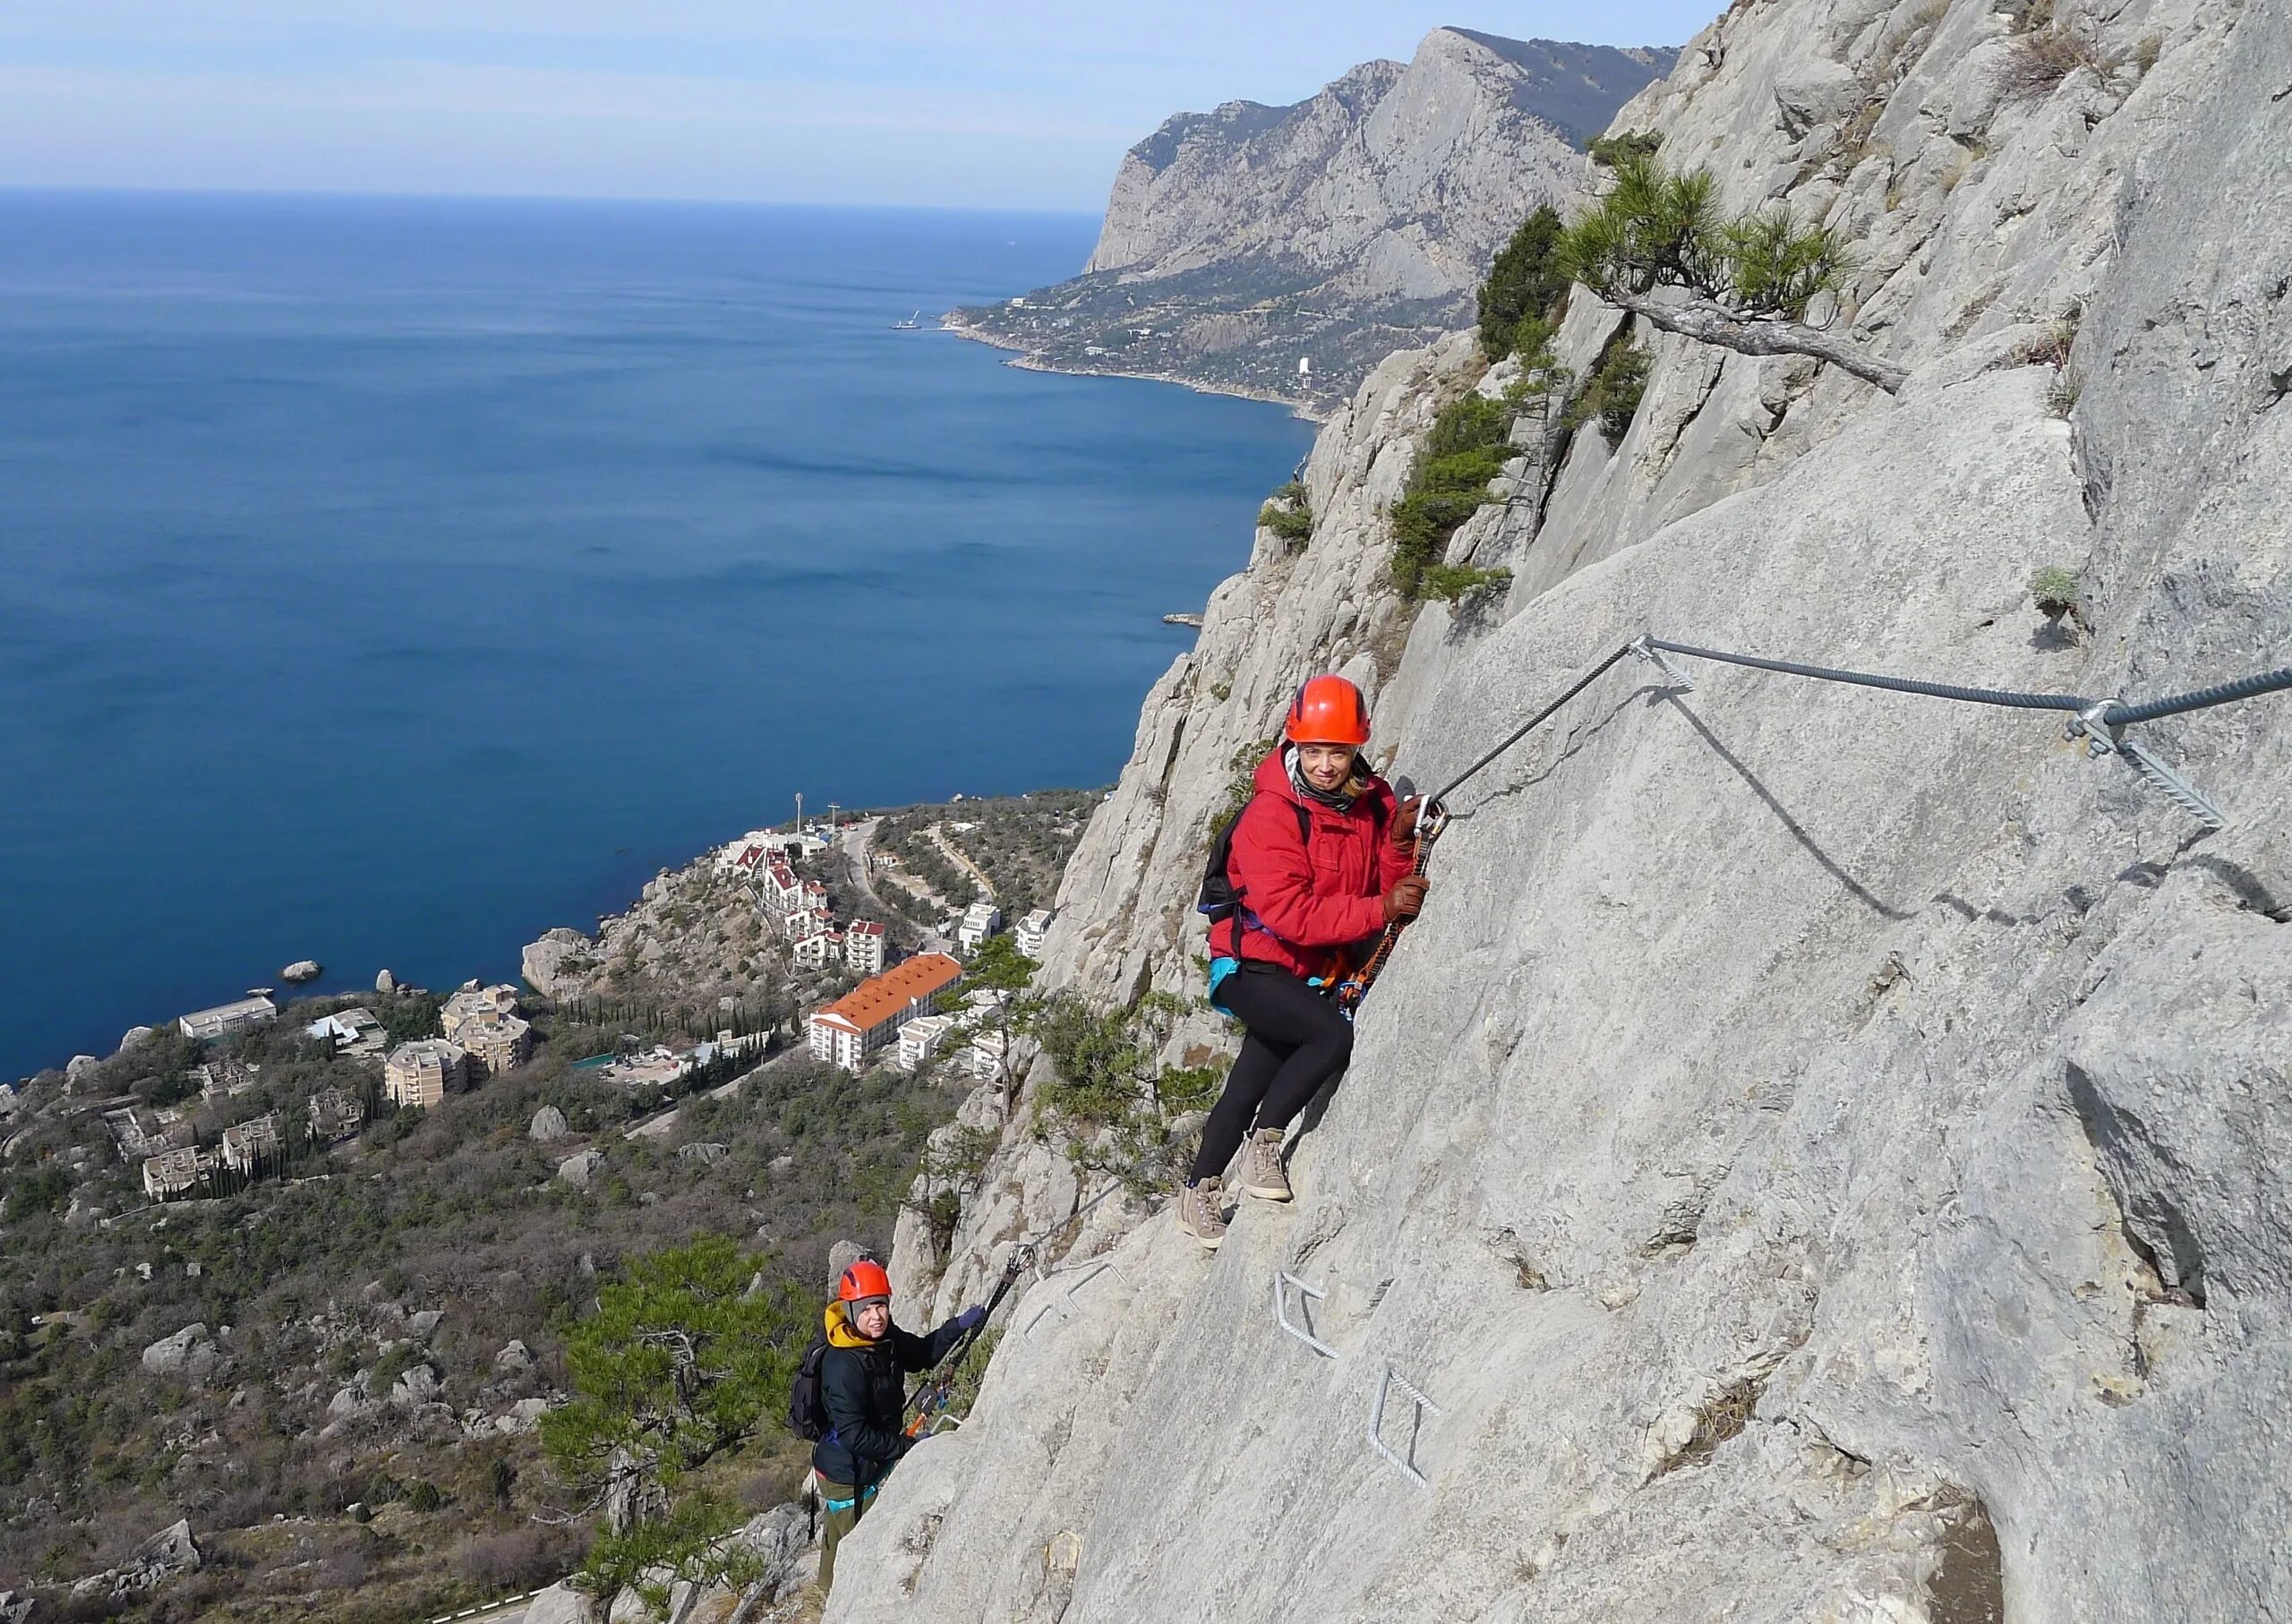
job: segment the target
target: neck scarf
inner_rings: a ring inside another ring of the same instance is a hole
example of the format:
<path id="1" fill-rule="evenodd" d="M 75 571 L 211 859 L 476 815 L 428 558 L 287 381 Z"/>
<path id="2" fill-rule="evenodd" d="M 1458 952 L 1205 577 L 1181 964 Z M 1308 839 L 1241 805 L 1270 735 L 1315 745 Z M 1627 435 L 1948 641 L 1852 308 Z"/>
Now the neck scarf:
<path id="1" fill-rule="evenodd" d="M 1336 791 L 1323 791 L 1312 785 L 1303 774 L 1300 752 L 1296 746 L 1286 746 L 1283 754 L 1283 764 L 1292 787 L 1302 798 L 1343 814 L 1349 813 L 1363 788 L 1357 756 L 1346 781 Z"/>

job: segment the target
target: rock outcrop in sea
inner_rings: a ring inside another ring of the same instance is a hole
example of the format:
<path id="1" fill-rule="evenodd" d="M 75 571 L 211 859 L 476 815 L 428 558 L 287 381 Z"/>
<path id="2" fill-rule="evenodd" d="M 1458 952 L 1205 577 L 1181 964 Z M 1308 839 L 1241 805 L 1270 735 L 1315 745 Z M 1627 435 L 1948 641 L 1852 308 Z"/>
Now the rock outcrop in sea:
<path id="1" fill-rule="evenodd" d="M 1352 1069 L 1294 1146 L 1295 1207 L 1249 1204 L 1213 1259 L 1150 1205 L 1116 1196 L 1056 1238 L 1054 1273 L 1017 1297 L 968 1422 L 910 1455 L 840 1556 L 831 1624 L 886 1620 L 2079 1620 L 2268 1618 L 2292 1609 L 2292 1335 L 2291 698 L 2259 698 L 2138 730 L 2228 815 L 2211 833 L 2120 763 L 2063 746 L 2060 718 L 1697 664 L 1693 692 L 1630 659 L 1458 795 L 1425 911 L 1362 1013 Z M 1860 244 L 1838 329 L 1911 370 L 1898 397 L 1802 361 L 1745 358 L 1655 332 L 1578 295 L 1558 344 L 1578 377 L 1627 337 L 1651 349 L 1646 393 L 1616 438 L 1521 431 L 1505 494 L 1458 533 L 1449 560 L 1514 572 L 1466 613 L 1395 596 L 1386 514 L 1442 400 L 1505 387 L 1463 335 L 1386 360 L 1325 427 L 1304 472 L 1316 527 L 1302 551 L 1266 532 L 1145 705 L 1132 759 L 1065 874 L 1043 979 L 1101 1004 L 1201 989 L 1191 899 L 1213 815 L 1302 676 L 1334 667 L 1364 682 L 1398 769 L 1437 784 L 1641 631 L 1724 649 L 2012 689 L 2152 696 L 2287 663 L 2292 645 L 2292 12 L 2218 1 L 1767 0 L 1730 7 L 1615 124 L 1713 171 L 1730 208 L 1784 203 Z M 896 1277 L 940 1312 L 976 1299 L 1013 1244 L 1073 1212 L 1097 1184 L 1033 1130 L 1039 1063 L 1007 1117 L 984 1090 L 963 1118 L 1001 1134 L 943 1258 L 919 1220 L 902 1227 Z M 2074 573 L 2082 627 L 2040 611 L 2029 584 L 2041 567 Z M 1232 1046 L 1222 1025 L 1195 1015 L 1170 1047 Z"/>
<path id="2" fill-rule="evenodd" d="M 1028 352 L 1031 362 L 1064 370 L 1163 376 L 1326 409 L 1342 402 L 1383 355 L 1467 321 L 1491 257 L 1539 204 L 1578 196 L 1586 173 L 1583 148 L 1624 102 L 1670 67 L 1671 51 L 1518 40 L 1447 27 L 1428 33 L 1409 64 L 1371 61 L 1290 107 L 1235 100 L 1209 114 L 1179 114 L 1128 152 L 1119 167 L 1098 244 L 1082 277 L 1007 304 L 957 312 L 956 325 L 969 335 Z"/>

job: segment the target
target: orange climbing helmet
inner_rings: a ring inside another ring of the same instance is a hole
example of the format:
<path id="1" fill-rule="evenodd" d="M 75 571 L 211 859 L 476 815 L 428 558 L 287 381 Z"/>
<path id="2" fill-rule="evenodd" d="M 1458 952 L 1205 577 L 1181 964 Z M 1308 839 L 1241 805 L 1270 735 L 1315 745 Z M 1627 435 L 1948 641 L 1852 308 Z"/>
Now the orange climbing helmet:
<path id="1" fill-rule="evenodd" d="M 886 1271 L 880 1263 L 872 1259 L 861 1258 L 848 1267 L 842 1275 L 837 1290 L 838 1299 L 845 1303 L 874 1298 L 888 1299 L 893 1293 Z"/>
<path id="2" fill-rule="evenodd" d="M 1370 738 L 1370 719 L 1363 695 L 1354 682 L 1334 673 L 1313 677 L 1301 686 L 1289 709 L 1285 728 L 1286 738 L 1292 743 L 1364 747 Z"/>

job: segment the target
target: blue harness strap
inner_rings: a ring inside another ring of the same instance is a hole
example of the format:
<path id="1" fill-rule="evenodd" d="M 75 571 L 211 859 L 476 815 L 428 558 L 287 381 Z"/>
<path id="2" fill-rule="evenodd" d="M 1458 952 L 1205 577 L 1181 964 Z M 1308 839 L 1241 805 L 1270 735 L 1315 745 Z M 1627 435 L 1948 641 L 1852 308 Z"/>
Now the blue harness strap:
<path id="1" fill-rule="evenodd" d="M 838 1500 L 823 1497 L 823 1504 L 825 1510 L 832 1514 L 851 1509 L 854 1506 L 873 1499 L 880 1489 L 880 1484 L 874 1484 L 867 1487 L 852 1499 Z"/>

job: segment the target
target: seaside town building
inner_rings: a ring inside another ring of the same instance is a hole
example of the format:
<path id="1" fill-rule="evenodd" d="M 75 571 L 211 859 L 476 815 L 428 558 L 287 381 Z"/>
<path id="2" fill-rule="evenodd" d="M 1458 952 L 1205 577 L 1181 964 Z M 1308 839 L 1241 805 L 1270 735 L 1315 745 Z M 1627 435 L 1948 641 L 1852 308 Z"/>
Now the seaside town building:
<path id="1" fill-rule="evenodd" d="M 991 900 L 983 900 L 973 903 L 965 910 L 957 931 L 958 943 L 966 953 L 975 952 L 985 940 L 1001 929 L 1002 919 L 998 908 Z"/>
<path id="2" fill-rule="evenodd" d="M 718 873 L 741 877 L 753 877 L 762 873 L 775 853 L 774 832 L 769 831 L 752 831 L 717 850 L 714 865 Z"/>
<path id="3" fill-rule="evenodd" d="M 102 1120 L 112 1135 L 124 1159 L 153 1154 L 147 1142 L 151 1139 L 153 1125 L 130 1107 L 104 1112 Z"/>
<path id="4" fill-rule="evenodd" d="M 902 1071 L 912 1073 L 919 1069 L 958 1023 L 954 1016 L 943 1015 L 920 1015 L 909 1021 L 900 1029 L 897 1064 Z"/>
<path id="5" fill-rule="evenodd" d="M 1025 957 L 1039 961 L 1042 957 L 1051 915 L 1050 910 L 1039 908 L 1031 911 L 1021 919 L 1014 928 L 1014 944 L 1019 953 Z"/>
<path id="6" fill-rule="evenodd" d="M 833 925 L 833 914 L 825 909 L 806 909 L 787 915 L 784 921 L 785 933 L 791 944 L 828 930 Z"/>
<path id="7" fill-rule="evenodd" d="M 445 1039 L 459 1047 L 475 1066 L 489 1076 L 498 1076 L 523 1064 L 531 1053 L 530 1024 L 517 1015 L 517 990 L 507 983 L 486 987 L 472 980 L 449 998 L 440 1013 Z"/>
<path id="8" fill-rule="evenodd" d="M 1000 1076 L 1008 1046 L 1008 1036 L 1000 1029 L 989 1029 L 975 1032 L 965 1050 L 962 1058 L 966 1070 L 974 1081 L 982 1082 L 992 1081 Z"/>
<path id="9" fill-rule="evenodd" d="M 226 1058 L 205 1063 L 192 1068 L 190 1076 L 199 1083 L 203 1098 L 210 1103 L 247 1091 L 258 1081 L 261 1067 L 234 1059 Z"/>
<path id="10" fill-rule="evenodd" d="M 440 1015 L 448 1039 L 460 1042 L 459 1028 L 517 1013 L 517 988 L 506 983 L 486 987 L 475 979 L 466 982 L 446 1000 Z"/>
<path id="11" fill-rule="evenodd" d="M 844 932 L 843 943 L 846 964 L 849 969 L 863 975 L 880 974 L 886 968 L 885 927 L 882 923 L 861 920 L 853 922 Z"/>
<path id="12" fill-rule="evenodd" d="M 489 1076 L 500 1076 L 524 1064 L 532 1056 L 531 1025 L 520 1017 L 511 1015 L 466 1027 L 459 1041 L 473 1065 Z"/>
<path id="13" fill-rule="evenodd" d="M 384 1064 L 384 1085 L 388 1098 L 398 1106 L 431 1107 L 439 1105 L 446 1094 L 461 1087 L 466 1067 L 466 1054 L 457 1045 L 445 1039 L 427 1039 L 403 1043 L 389 1054 Z"/>
<path id="14" fill-rule="evenodd" d="M 792 950 L 792 956 L 797 966 L 816 970 L 825 969 L 831 962 L 842 960 L 845 951 L 845 939 L 842 933 L 831 927 L 817 930 L 797 941 Z"/>
<path id="15" fill-rule="evenodd" d="M 196 1137 L 193 1124 L 180 1116 L 156 1119 L 151 1113 L 134 1107 L 124 1107 L 105 1112 L 102 1118 L 113 1136 L 124 1160 L 150 1157 L 192 1144 Z"/>
<path id="16" fill-rule="evenodd" d="M 306 1035 L 314 1039 L 332 1039 L 336 1057 L 380 1058 L 387 1044 L 381 1021 L 372 1010 L 353 1007 L 322 1016 L 305 1028 Z"/>
<path id="17" fill-rule="evenodd" d="M 703 1049 L 713 1056 L 713 1046 L 703 1044 L 691 1054 L 680 1055 L 663 1045 L 656 1045 L 645 1051 L 616 1056 L 596 1069 L 598 1079 L 637 1092 L 664 1088 L 675 1082 L 704 1061 Z"/>
<path id="18" fill-rule="evenodd" d="M 785 861 L 776 859 L 768 863 L 760 885 L 761 900 L 767 910 L 776 914 L 785 915 L 802 907 L 803 885 Z"/>
<path id="19" fill-rule="evenodd" d="M 808 1020 L 809 1051 L 817 1057 L 854 1073 L 860 1071 L 872 1053 L 896 1039 L 903 1024 L 929 1009 L 934 997 L 960 983 L 962 971 L 959 962 L 942 954 L 922 953 L 877 976 L 868 979 L 851 993 L 814 1013 Z"/>
<path id="20" fill-rule="evenodd" d="M 365 1108 L 363 1101 L 342 1089 L 327 1089 L 313 1094 L 309 1101 L 308 1115 L 313 1134 L 322 1140 L 333 1142 L 357 1134 L 364 1121 Z"/>
<path id="21" fill-rule="evenodd" d="M 142 1167 L 142 1183 L 148 1200 L 161 1201 L 193 1191 L 210 1163 L 204 1154 L 192 1146 L 166 1150 L 145 1160 Z"/>
<path id="22" fill-rule="evenodd" d="M 278 1008 L 268 996 L 257 994 L 235 1002 L 186 1014 L 178 1019 L 179 1029 L 185 1037 L 201 1042 L 217 1040 L 276 1019 Z"/>
<path id="23" fill-rule="evenodd" d="M 249 1174 L 257 1171 L 264 1160 L 277 1161 L 280 1149 L 277 1115 L 268 1113 L 225 1130 L 221 1139 L 220 1158 L 223 1165 L 230 1170 Z"/>

